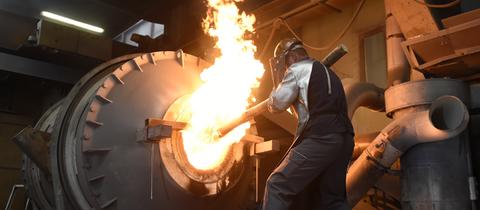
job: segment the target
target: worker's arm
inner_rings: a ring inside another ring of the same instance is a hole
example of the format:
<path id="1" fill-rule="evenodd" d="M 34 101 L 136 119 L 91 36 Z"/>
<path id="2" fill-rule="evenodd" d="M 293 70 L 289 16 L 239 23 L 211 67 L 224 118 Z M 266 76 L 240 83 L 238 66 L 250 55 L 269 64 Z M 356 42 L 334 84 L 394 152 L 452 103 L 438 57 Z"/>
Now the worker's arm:
<path id="1" fill-rule="evenodd" d="M 299 88 L 297 84 L 295 76 L 292 69 L 288 69 L 282 81 L 276 89 L 277 90 L 273 90 L 269 98 L 268 105 L 268 110 L 271 112 L 279 112 L 284 111 L 291 106 L 296 99 L 297 99 Z"/>

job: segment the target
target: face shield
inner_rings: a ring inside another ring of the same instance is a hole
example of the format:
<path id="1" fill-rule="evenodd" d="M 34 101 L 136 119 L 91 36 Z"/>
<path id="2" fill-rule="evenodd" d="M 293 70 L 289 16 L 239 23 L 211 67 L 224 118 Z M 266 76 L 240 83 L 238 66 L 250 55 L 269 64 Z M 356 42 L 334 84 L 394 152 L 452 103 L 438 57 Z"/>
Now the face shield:
<path id="1" fill-rule="evenodd" d="M 272 79 L 274 87 L 277 87 L 278 85 L 281 81 L 282 80 L 287 68 L 286 65 L 286 56 L 277 56 L 270 59 L 269 60 L 270 67 Z"/>
<path id="2" fill-rule="evenodd" d="M 270 58 L 269 61 L 271 72 L 272 80 L 275 88 L 276 87 L 277 87 L 280 82 L 281 82 L 283 78 L 285 73 L 289 66 L 287 61 L 288 53 L 294 49 L 303 48 L 302 43 L 299 41 L 295 39 L 286 39 L 277 44 L 274 51 L 274 57 Z"/>

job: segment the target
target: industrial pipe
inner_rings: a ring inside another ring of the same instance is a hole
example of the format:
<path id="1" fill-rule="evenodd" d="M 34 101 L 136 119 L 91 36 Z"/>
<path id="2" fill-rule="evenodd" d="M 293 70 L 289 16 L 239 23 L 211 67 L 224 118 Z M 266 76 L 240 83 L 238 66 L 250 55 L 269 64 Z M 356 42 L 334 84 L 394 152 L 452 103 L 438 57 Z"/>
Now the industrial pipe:
<path id="1" fill-rule="evenodd" d="M 351 159 L 353 160 L 357 159 L 370 144 L 379 134 L 381 132 L 372 132 L 374 133 L 369 133 L 365 134 L 355 135 L 354 140 L 355 144 Z"/>
<path id="2" fill-rule="evenodd" d="M 375 85 L 371 83 L 363 82 L 358 82 L 351 84 L 345 84 L 344 87 L 346 99 L 348 106 L 348 117 L 351 119 L 358 107 L 366 107 L 372 110 L 377 111 L 384 111 L 385 109 L 384 89 L 380 88 Z"/>
<path id="3" fill-rule="evenodd" d="M 224 136 L 236 127 L 246 122 L 250 121 L 254 117 L 263 113 L 268 110 L 268 98 L 254 106 L 244 112 L 241 116 L 226 124 L 221 127 L 218 131 L 220 137 Z M 345 45 L 341 44 L 334 49 L 324 58 L 320 61 L 327 67 L 329 67 L 335 63 L 341 58 L 348 53 L 348 49 Z"/>
<path id="4" fill-rule="evenodd" d="M 345 55 L 348 53 L 348 48 L 343 44 L 341 44 L 334 49 L 322 59 L 321 64 L 322 62 L 325 66 L 330 67 L 334 64 Z"/>
<path id="5" fill-rule="evenodd" d="M 399 27 L 399 25 L 396 19 L 393 15 L 391 11 L 390 5 L 392 0 L 385 0 L 386 24 L 386 33 L 387 67 L 387 81 L 388 87 L 408 81 L 410 76 L 410 67 L 401 47 L 401 42 L 405 41 L 405 38 Z"/>
<path id="6" fill-rule="evenodd" d="M 348 198 L 350 206 L 354 207 L 364 195 L 403 153 L 416 144 L 446 140 L 455 136 L 462 132 L 467 126 L 469 119 L 468 110 L 461 100 L 453 96 L 442 96 L 434 101 L 431 105 L 428 110 L 408 114 L 395 120 L 382 130 L 381 132 L 354 163 L 350 168 L 348 172 L 346 181 Z"/>

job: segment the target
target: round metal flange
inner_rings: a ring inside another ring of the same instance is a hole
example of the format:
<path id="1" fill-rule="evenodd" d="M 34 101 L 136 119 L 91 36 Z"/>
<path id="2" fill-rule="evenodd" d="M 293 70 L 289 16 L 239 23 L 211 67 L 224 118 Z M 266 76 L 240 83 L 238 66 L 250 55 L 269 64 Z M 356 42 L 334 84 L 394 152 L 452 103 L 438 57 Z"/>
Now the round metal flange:
<path id="1" fill-rule="evenodd" d="M 388 116 L 392 116 L 393 113 L 399 110 L 411 107 L 430 104 L 437 98 L 441 96 L 448 95 L 457 97 L 463 102 L 468 105 L 469 103 L 469 90 L 467 85 L 460 80 L 434 78 L 436 79 L 431 79 L 412 81 L 393 86 L 389 88 L 385 91 L 385 107 Z"/>
<path id="2" fill-rule="evenodd" d="M 89 79 L 81 91 L 77 91 L 64 114 L 61 124 L 56 132 L 56 167 L 61 188 L 73 209 L 159 209 L 223 209 L 228 205 L 234 205 L 233 209 L 242 207 L 248 198 L 248 184 L 250 177 L 243 175 L 238 179 L 239 183 L 227 191 L 212 198 L 194 196 L 190 193 L 186 193 L 173 178 L 176 174 L 171 174 L 166 170 L 157 145 L 137 139 L 137 131 L 145 127 L 145 118 L 162 118 L 172 103 L 180 97 L 190 93 L 201 84 L 198 74 L 209 64 L 196 57 L 182 53 L 181 62 L 175 52 L 156 52 L 141 55 L 100 71 Z"/>
<path id="3" fill-rule="evenodd" d="M 52 179 L 55 197 L 55 205 L 56 209 L 75 209 L 75 206 L 80 206 L 77 202 L 78 200 L 72 195 L 77 193 L 72 193 L 80 190 L 74 186 L 65 185 L 64 181 L 64 166 L 65 154 L 64 145 L 67 134 L 67 128 L 70 121 L 78 120 L 79 113 L 74 111 L 78 107 L 87 102 L 83 98 L 84 94 L 90 90 L 98 80 L 109 74 L 121 64 L 139 55 L 140 54 L 132 54 L 123 56 L 113 59 L 101 64 L 84 75 L 72 88 L 67 96 L 63 99 L 63 103 L 59 113 L 55 121 L 55 128 L 52 133 L 50 145 L 50 150 Z"/>
<path id="4" fill-rule="evenodd" d="M 34 162 L 29 159 L 26 155 L 22 155 L 22 174 L 24 182 L 26 187 L 27 193 L 29 198 L 31 198 L 33 204 L 36 208 L 44 210 L 50 210 L 54 209 L 55 204 L 53 188 L 53 184 L 51 178 L 43 173 L 35 164 Z M 63 100 L 61 100 L 55 104 L 47 110 L 37 122 L 34 128 L 48 133 L 51 133 L 53 129 L 57 115 L 59 114 Z"/>

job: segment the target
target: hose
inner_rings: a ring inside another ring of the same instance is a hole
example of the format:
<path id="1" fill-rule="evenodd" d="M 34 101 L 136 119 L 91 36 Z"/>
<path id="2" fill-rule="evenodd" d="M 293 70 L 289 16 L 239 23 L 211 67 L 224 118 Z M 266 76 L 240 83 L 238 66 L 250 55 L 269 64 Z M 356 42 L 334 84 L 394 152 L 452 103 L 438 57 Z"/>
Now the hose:
<path id="1" fill-rule="evenodd" d="M 352 17 L 344 28 L 338 36 L 328 44 L 324 46 L 320 47 L 315 47 L 309 44 L 305 43 L 291 27 L 286 21 L 285 19 L 279 17 L 279 18 L 272 23 L 272 29 L 267 39 L 266 43 L 263 47 L 263 49 L 259 56 L 260 61 L 263 57 L 264 57 L 273 39 L 273 38 L 277 31 L 280 27 L 280 25 L 284 25 L 293 36 L 298 40 L 302 42 L 304 46 L 310 49 L 317 51 L 321 51 L 326 50 L 330 48 L 344 36 L 353 23 L 356 18 L 357 18 L 360 11 L 366 1 L 367 0 L 362 0 L 359 4 L 354 13 Z"/>
<path id="2" fill-rule="evenodd" d="M 303 41 L 288 24 L 285 19 L 280 19 L 282 24 L 290 31 L 295 38 L 302 42 L 304 46 L 312 50 L 319 51 L 327 50 L 328 49 L 342 38 L 346 33 L 358 16 L 361 9 L 366 1 L 367 0 L 362 0 L 357 7 L 352 17 L 347 24 L 343 29 L 339 35 L 329 43 L 327 45 L 320 47 L 316 47 L 306 43 Z"/>

